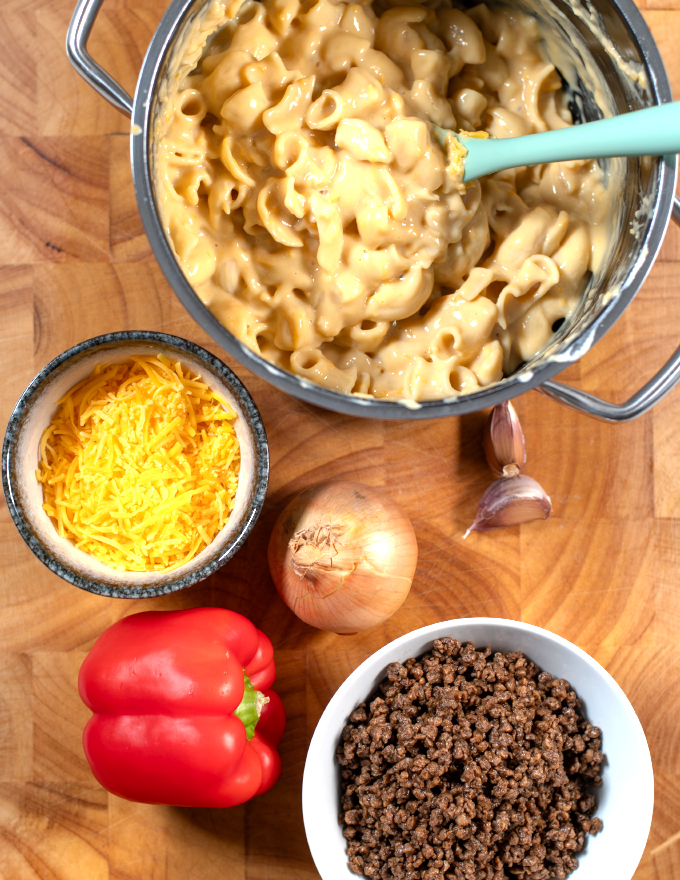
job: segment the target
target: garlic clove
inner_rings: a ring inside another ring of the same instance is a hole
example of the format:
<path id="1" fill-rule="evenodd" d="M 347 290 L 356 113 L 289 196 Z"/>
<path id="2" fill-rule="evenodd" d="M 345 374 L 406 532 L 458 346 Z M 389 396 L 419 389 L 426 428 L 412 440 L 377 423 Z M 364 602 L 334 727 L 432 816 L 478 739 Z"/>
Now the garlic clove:
<path id="1" fill-rule="evenodd" d="M 511 476 L 503 476 L 493 482 L 482 496 L 475 520 L 465 533 L 464 538 L 473 530 L 482 531 L 548 518 L 552 509 L 551 500 L 537 481 L 526 475 L 518 473 Z"/>
<path id="2" fill-rule="evenodd" d="M 519 473 L 526 460 L 525 442 L 521 426 L 515 409 L 508 400 L 494 407 L 485 426 L 484 439 L 484 449 L 488 464 L 495 474 L 508 476 Z"/>

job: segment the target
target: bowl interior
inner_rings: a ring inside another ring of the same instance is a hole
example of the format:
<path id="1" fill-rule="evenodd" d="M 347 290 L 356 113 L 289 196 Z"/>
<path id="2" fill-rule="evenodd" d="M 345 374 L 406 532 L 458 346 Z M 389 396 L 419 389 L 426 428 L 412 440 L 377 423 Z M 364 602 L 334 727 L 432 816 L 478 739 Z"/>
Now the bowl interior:
<path id="1" fill-rule="evenodd" d="M 246 407 L 236 379 L 233 384 L 198 354 L 169 344 L 123 340 L 86 348 L 57 366 L 39 384 L 27 398 L 14 434 L 14 443 L 8 465 L 14 503 L 38 547 L 47 562 L 50 558 L 64 571 L 57 571 L 68 580 L 83 580 L 102 587 L 101 592 L 119 589 L 126 595 L 151 595 L 176 589 L 197 579 L 197 573 L 226 555 L 252 520 L 258 494 L 262 494 L 261 452 L 251 412 Z M 178 360 L 228 401 L 238 416 L 234 424 L 241 451 L 238 487 L 232 516 L 209 546 L 186 564 L 169 572 L 117 572 L 60 536 L 42 507 L 43 493 L 35 474 L 39 461 L 39 444 L 43 433 L 57 409 L 57 401 L 78 382 L 91 374 L 97 364 L 124 362 L 133 355 L 155 355 L 163 353 L 173 360 Z"/>
<path id="2" fill-rule="evenodd" d="M 323 880 L 347 880 L 356 876 L 348 869 L 345 843 L 338 817 L 340 809 L 340 770 L 333 756 L 350 712 L 369 697 L 384 678 L 389 663 L 419 656 L 431 648 L 435 639 L 448 635 L 463 642 L 472 641 L 477 647 L 490 646 L 495 652 L 521 651 L 543 670 L 568 681 L 582 700 L 582 711 L 591 723 L 602 729 L 605 758 L 602 788 L 596 789 L 598 801 L 596 815 L 602 819 L 604 828 L 597 836 L 588 837 L 585 851 L 579 855 L 579 868 L 573 876 L 579 880 L 600 880 L 604 877 L 630 880 L 643 853 L 651 822 L 653 805 L 653 773 L 647 742 L 638 718 L 624 693 L 611 676 L 595 661 L 571 643 L 540 628 L 514 621 L 479 618 L 443 622 L 409 633 L 379 650 L 356 669 L 339 688 L 325 710 L 314 733 L 305 764 L 302 799 L 306 835 L 317 868 Z"/>

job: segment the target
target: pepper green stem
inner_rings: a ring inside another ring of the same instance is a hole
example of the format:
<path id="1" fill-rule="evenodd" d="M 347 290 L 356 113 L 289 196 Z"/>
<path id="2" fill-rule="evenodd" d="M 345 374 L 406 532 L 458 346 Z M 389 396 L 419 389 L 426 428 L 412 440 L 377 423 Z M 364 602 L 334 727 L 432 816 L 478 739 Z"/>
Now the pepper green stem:
<path id="1" fill-rule="evenodd" d="M 234 713 L 243 723 L 246 730 L 247 741 L 251 740 L 255 732 L 255 729 L 263 708 L 269 702 L 269 698 L 262 693 L 254 689 L 252 684 L 244 670 L 244 692 L 242 700 Z"/>

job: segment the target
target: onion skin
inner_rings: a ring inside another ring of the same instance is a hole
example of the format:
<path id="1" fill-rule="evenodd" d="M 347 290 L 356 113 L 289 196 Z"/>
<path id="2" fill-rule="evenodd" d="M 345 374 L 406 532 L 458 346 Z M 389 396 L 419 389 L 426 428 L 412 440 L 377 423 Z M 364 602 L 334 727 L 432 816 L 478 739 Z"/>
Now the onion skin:
<path id="1" fill-rule="evenodd" d="M 330 481 L 307 489 L 294 498 L 280 515 L 273 529 L 268 548 L 269 568 L 276 587 L 284 602 L 303 621 L 318 629 L 346 634 L 365 630 L 386 620 L 402 605 L 410 589 L 417 563 L 417 542 L 411 522 L 400 507 L 390 497 L 367 485 L 351 481 Z"/>

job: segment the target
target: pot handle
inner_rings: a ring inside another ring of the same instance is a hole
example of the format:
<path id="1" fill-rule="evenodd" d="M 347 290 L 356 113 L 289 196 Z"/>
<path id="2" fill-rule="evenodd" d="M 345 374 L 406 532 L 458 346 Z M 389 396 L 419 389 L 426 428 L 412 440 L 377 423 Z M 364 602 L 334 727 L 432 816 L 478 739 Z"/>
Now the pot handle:
<path id="1" fill-rule="evenodd" d="M 648 382 L 626 402 L 619 405 L 604 401 L 588 393 L 554 381 L 546 381 L 536 389 L 550 398 L 569 407 L 597 419 L 612 422 L 625 422 L 633 420 L 647 412 L 659 402 L 680 381 L 680 346 L 671 357 L 649 382 Z M 680 199 L 675 196 L 672 212 L 672 218 L 676 224 L 680 225 Z"/>
<path id="2" fill-rule="evenodd" d="M 67 35 L 66 48 L 69 59 L 76 70 L 94 89 L 120 111 L 130 117 L 132 116 L 133 101 L 129 94 L 91 57 L 87 50 L 86 45 L 103 0 L 79 0 L 72 16 Z"/>

